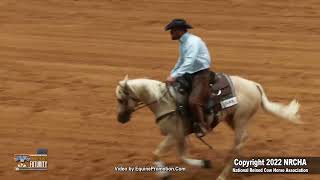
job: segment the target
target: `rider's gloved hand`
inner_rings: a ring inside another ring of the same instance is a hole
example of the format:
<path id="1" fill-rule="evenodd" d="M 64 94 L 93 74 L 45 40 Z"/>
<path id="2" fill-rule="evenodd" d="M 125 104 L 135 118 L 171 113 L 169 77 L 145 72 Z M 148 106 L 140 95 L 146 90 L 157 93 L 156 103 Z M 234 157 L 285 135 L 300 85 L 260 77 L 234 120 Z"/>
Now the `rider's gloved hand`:
<path id="1" fill-rule="evenodd" d="M 166 80 L 166 84 L 168 85 L 172 85 L 175 81 L 175 78 L 171 76 L 168 76 Z"/>

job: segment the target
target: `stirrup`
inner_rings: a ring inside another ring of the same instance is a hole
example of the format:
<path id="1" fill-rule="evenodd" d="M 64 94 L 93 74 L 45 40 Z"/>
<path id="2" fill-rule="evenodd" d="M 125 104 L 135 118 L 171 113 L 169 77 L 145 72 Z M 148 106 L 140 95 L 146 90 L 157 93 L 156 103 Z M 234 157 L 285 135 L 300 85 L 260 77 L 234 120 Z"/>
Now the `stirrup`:
<path id="1" fill-rule="evenodd" d="M 194 123 L 193 127 L 195 131 L 195 135 L 200 138 L 205 136 L 208 132 L 208 130 L 202 125 L 198 123 Z"/>
<path id="2" fill-rule="evenodd" d="M 205 136 L 207 134 L 200 132 L 196 133 L 195 132 L 196 137 L 201 138 Z"/>

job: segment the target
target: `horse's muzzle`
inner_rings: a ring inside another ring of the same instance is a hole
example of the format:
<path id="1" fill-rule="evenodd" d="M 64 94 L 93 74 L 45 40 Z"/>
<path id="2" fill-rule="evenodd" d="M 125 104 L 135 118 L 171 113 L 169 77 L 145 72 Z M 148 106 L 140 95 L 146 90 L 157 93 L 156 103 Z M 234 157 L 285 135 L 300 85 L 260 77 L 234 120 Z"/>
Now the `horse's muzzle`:
<path id="1" fill-rule="evenodd" d="M 118 113 L 118 117 L 117 118 L 119 122 L 125 124 L 123 123 L 127 123 L 130 119 L 131 115 L 132 114 L 127 112 L 125 113 Z"/>

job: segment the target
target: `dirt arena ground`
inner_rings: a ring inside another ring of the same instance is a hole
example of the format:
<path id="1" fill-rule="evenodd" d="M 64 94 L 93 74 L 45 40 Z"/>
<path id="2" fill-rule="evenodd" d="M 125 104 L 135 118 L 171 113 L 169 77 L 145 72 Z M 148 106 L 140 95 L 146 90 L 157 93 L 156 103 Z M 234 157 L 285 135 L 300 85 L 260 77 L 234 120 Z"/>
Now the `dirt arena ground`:
<path id="1" fill-rule="evenodd" d="M 278 119 L 259 111 L 250 127 L 250 136 L 247 144 L 242 151 L 244 156 L 320 156 L 319 123 L 320 77 L 320 2 L 316 0 L 297 1 L 293 0 L 193 0 L 189 1 L 175 0 L 152 0 L 148 1 L 136 0 L 33 0 L 27 1 L 1 0 L 0 5 L 0 134 L 0 180 L 68 179 L 85 180 L 89 179 L 106 180 L 156 179 L 154 173 L 121 173 L 113 171 L 115 166 L 143 166 L 152 165 L 152 152 L 162 139 L 152 114 L 146 108 L 136 113 L 128 124 L 119 124 L 116 119 L 116 102 L 114 92 L 117 83 L 127 74 L 132 78 L 146 77 L 160 80 L 164 80 L 175 63 L 178 55 L 178 42 L 170 40 L 169 32 L 164 32 L 163 27 L 172 19 L 178 17 L 186 18 L 195 28 L 191 32 L 202 37 L 207 44 L 213 58 L 213 70 L 241 76 L 258 82 L 262 84 L 271 100 L 286 103 L 296 97 L 300 102 L 302 119 L 307 124 L 299 126 Z M 174 179 L 196 179 L 200 180 L 216 178 L 224 166 L 224 160 L 233 142 L 233 133 L 223 122 L 209 135 L 205 138 L 215 149 L 212 151 L 192 137 L 190 151 L 194 157 L 213 160 L 213 168 L 209 170 L 194 168 L 177 162 L 173 151 L 166 159 L 170 165 L 176 165 L 188 168 L 186 172 L 173 174 Z M 49 172 L 14 172 L 13 153 L 34 153 L 39 146 L 49 148 Z M 320 175 L 285 175 L 232 175 L 229 179 L 319 179 Z"/>

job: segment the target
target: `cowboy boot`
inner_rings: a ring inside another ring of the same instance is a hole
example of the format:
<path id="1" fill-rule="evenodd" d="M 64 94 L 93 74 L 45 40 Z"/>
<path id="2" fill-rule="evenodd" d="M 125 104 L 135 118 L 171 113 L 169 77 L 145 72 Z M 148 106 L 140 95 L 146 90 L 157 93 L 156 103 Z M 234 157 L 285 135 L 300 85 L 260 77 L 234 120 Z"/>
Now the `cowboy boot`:
<path id="1" fill-rule="evenodd" d="M 193 112 L 194 110 L 194 116 L 195 114 L 197 123 L 194 123 L 195 132 L 198 137 L 202 137 L 206 135 L 211 129 L 211 127 L 205 122 L 204 113 L 202 108 L 199 104 L 198 106 L 194 107 Z"/>

